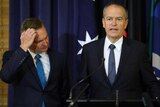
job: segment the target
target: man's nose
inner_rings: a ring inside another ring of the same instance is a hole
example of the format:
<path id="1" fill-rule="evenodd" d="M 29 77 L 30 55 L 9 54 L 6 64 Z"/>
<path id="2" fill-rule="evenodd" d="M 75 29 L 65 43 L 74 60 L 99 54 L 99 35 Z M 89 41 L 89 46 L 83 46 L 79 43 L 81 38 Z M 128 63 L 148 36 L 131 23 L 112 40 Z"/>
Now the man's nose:
<path id="1" fill-rule="evenodd" d="M 117 25 L 117 20 L 115 19 L 113 19 L 111 23 L 113 25 Z"/>

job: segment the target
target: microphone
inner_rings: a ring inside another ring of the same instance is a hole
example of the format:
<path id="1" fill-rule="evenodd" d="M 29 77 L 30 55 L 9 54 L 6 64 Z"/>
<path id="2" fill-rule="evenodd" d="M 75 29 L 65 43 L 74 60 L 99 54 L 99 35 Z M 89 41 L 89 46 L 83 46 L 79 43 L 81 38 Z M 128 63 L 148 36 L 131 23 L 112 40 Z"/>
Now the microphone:
<path id="1" fill-rule="evenodd" d="M 79 85 L 85 81 L 96 72 L 100 70 L 102 67 L 104 63 L 105 58 L 104 60 L 104 58 L 100 59 L 103 61 L 101 63 L 96 70 L 92 72 L 84 78 L 77 82 L 70 90 L 69 98 L 71 101 L 70 105 L 68 106 L 71 107 L 72 107 L 81 95 L 88 87 L 89 85 L 88 83 L 79 94 L 75 99 L 74 101 L 72 100 L 73 98 L 72 99 L 73 95 L 72 96 L 73 89 L 74 89 Z"/>

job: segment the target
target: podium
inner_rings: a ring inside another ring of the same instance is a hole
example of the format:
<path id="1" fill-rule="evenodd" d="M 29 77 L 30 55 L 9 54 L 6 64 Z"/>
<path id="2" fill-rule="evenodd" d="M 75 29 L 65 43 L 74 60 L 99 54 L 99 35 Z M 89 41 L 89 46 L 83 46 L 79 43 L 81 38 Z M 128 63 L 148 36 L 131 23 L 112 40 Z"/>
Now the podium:
<path id="1" fill-rule="evenodd" d="M 126 100 L 122 101 L 108 100 L 77 100 L 74 106 L 67 106 L 70 107 L 160 107 L 160 105 L 159 101 L 155 100 L 150 101 L 153 103 L 146 102 L 142 100 Z M 68 105 L 73 101 L 71 100 L 67 100 Z"/>

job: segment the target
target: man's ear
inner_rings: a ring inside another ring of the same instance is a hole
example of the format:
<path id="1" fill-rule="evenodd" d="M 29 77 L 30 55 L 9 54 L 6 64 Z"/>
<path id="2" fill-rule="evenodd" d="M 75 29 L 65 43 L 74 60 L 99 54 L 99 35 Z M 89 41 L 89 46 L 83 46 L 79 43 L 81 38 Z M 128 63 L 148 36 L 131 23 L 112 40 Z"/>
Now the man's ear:
<path id="1" fill-rule="evenodd" d="M 105 27 L 105 20 L 106 19 L 102 18 L 102 23 L 104 29 Z"/>

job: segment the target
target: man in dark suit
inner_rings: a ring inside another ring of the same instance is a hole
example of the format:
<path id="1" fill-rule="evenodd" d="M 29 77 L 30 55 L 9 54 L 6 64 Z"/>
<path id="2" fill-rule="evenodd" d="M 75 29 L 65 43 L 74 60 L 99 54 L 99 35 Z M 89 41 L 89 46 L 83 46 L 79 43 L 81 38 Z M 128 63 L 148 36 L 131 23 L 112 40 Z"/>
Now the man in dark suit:
<path id="1" fill-rule="evenodd" d="M 85 78 L 89 75 L 88 79 L 77 86 L 76 93 L 75 97 L 77 97 L 82 90 L 89 84 L 88 89 L 82 94 L 80 98 L 89 99 L 95 99 L 112 100 L 116 99 L 117 94 L 120 100 L 137 99 L 142 99 L 142 94 L 144 91 L 148 91 L 150 96 L 156 100 L 160 95 L 160 87 L 156 78 L 151 69 L 151 64 L 150 64 L 145 45 L 137 41 L 133 40 L 123 37 L 123 33 L 127 26 L 128 22 L 128 16 L 127 11 L 123 5 L 116 3 L 110 3 L 105 6 L 103 12 L 103 16 L 102 20 L 103 26 L 106 32 L 106 37 L 102 38 L 98 40 L 85 45 L 83 48 L 81 64 L 81 79 Z"/>
<path id="2" fill-rule="evenodd" d="M 47 31 L 44 25 L 39 19 L 30 18 L 26 19 L 25 19 L 21 26 L 21 42 L 20 47 L 16 50 L 11 52 L 11 51 L 6 52 L 3 57 L 3 65 L 0 74 L 0 78 L 4 81 L 8 83 L 11 83 L 13 87 L 13 98 L 12 107 L 64 107 L 65 105 L 65 101 L 68 96 L 68 78 L 65 60 L 64 56 L 56 51 L 49 48 L 49 44 L 48 35 Z M 38 62 L 37 55 L 41 57 Z M 40 62 L 41 65 L 37 65 Z M 40 71 L 38 69 L 42 68 Z"/>

